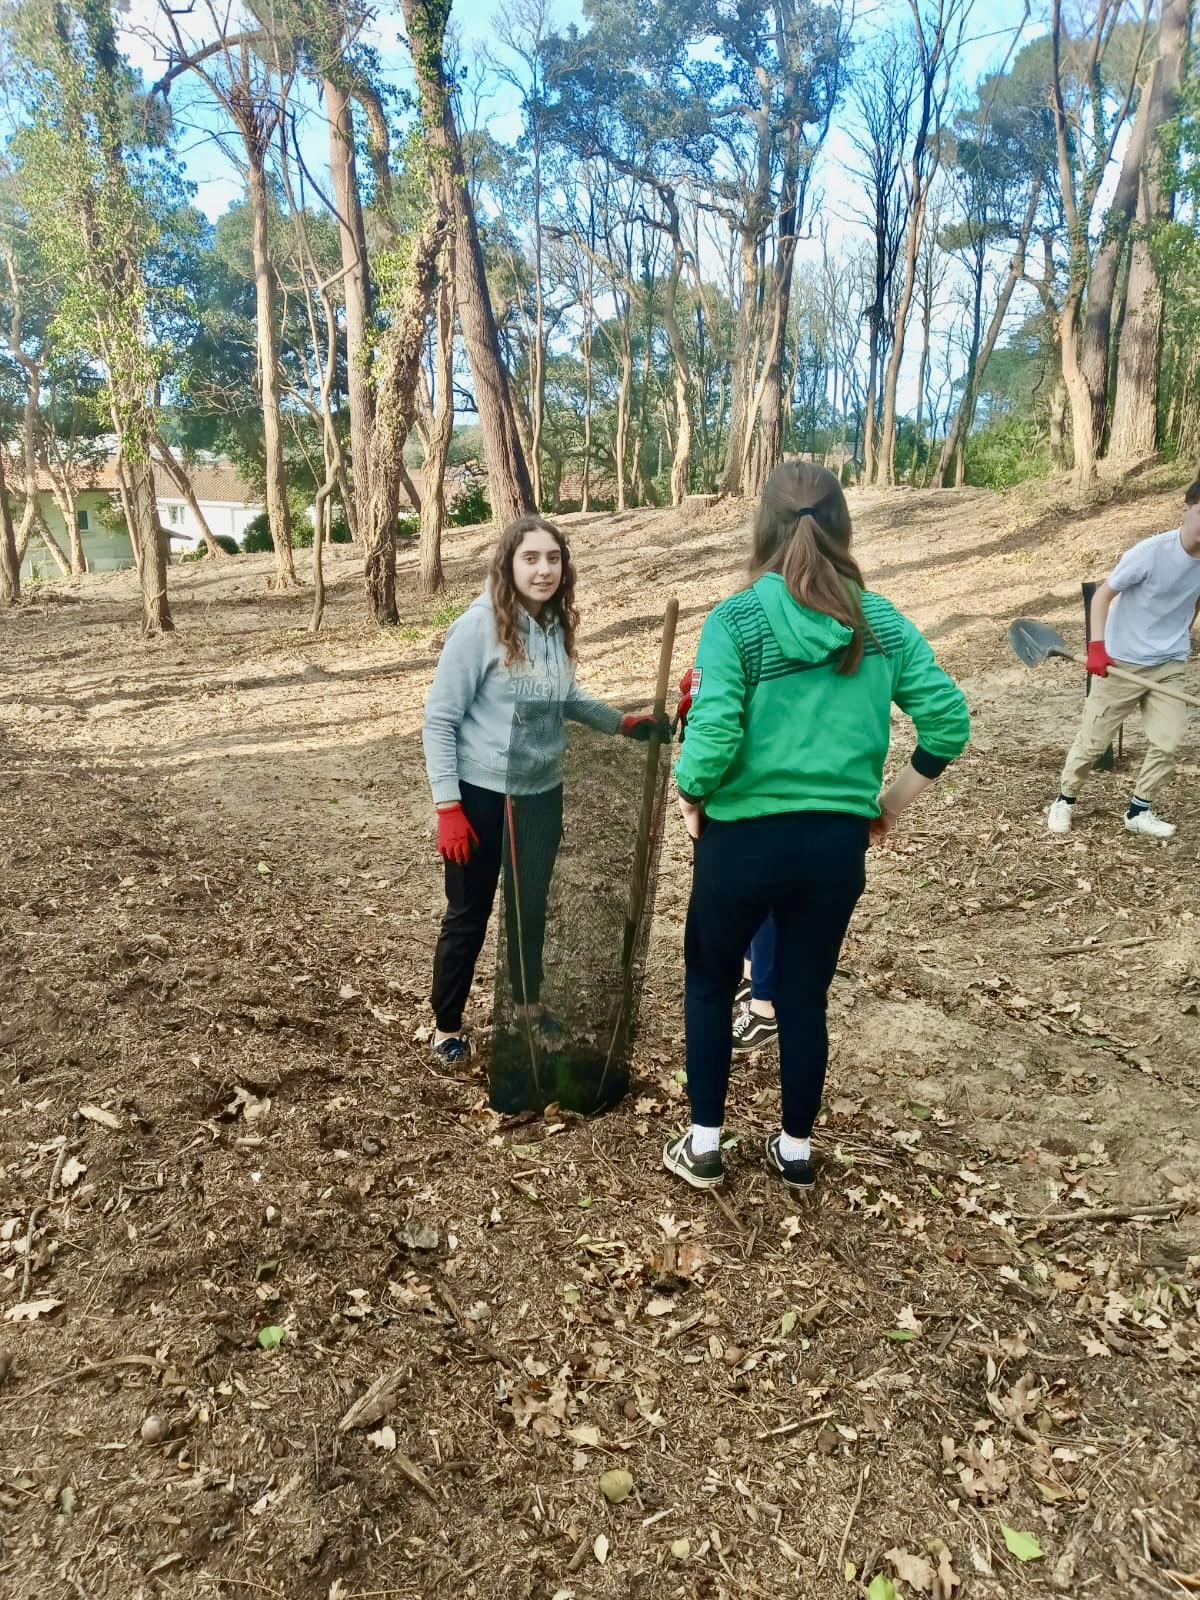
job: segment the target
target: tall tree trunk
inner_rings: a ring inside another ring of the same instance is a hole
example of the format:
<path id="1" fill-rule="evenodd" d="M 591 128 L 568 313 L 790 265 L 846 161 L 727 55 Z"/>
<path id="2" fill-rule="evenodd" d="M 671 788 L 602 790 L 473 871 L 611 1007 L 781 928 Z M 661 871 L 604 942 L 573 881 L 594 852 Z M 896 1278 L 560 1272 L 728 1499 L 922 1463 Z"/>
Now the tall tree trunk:
<path id="1" fill-rule="evenodd" d="M 1126 313 L 1120 339 L 1113 416 L 1108 455 L 1117 462 L 1129 463 L 1152 455 L 1158 447 L 1158 360 L 1163 301 L 1162 284 L 1151 253 L 1148 230 L 1157 222 L 1173 215 L 1174 193 L 1162 185 L 1160 129 L 1176 115 L 1183 59 L 1187 47 L 1192 0 L 1164 0 L 1159 29 L 1159 52 L 1154 83 L 1157 103 L 1153 109 L 1148 162 L 1139 189 L 1137 224 L 1128 279 Z"/>
<path id="2" fill-rule="evenodd" d="M 154 434 L 154 443 L 160 463 L 189 506 L 197 522 L 210 559 L 227 559 L 227 554 L 217 542 L 193 490 L 190 477 L 183 465 L 176 460 L 169 444 L 159 431 Z"/>
<path id="3" fill-rule="evenodd" d="M 274 270 L 271 258 L 268 231 L 269 208 L 265 172 L 260 158 L 248 143 L 248 186 L 253 225 L 252 242 L 256 305 L 257 348 L 264 437 L 266 505 L 276 563 L 275 582 L 280 589 L 296 584 L 290 511 L 287 499 L 282 427 L 278 335 L 275 318 Z"/>
<path id="4" fill-rule="evenodd" d="M 1012 257 L 994 310 L 959 406 L 949 427 L 935 474 L 936 481 L 943 486 L 954 455 L 965 453 L 965 443 L 973 424 L 975 408 L 982 379 L 995 348 L 1008 308 L 1017 285 L 1024 278 L 1027 250 L 1041 196 L 1041 181 L 1040 176 L 1033 184 Z"/>
<path id="5" fill-rule="evenodd" d="M 445 477 L 454 427 L 453 384 L 453 341 L 454 337 L 453 264 L 451 246 L 444 255 L 444 275 L 438 289 L 437 312 L 437 334 L 434 358 L 434 385 L 425 426 L 425 458 L 423 467 L 418 564 L 419 593 L 426 599 L 440 593 L 444 584 L 441 549 L 446 516 Z"/>
<path id="6" fill-rule="evenodd" d="M 456 291 L 459 321 L 474 381 L 494 518 L 502 525 L 536 509 L 528 466 L 522 446 L 486 279 L 482 250 L 443 58 L 444 36 L 451 0 L 401 0 L 420 97 L 422 116 L 443 205 L 455 233 Z"/>
<path id="7" fill-rule="evenodd" d="M 800 167 L 797 145 L 787 155 L 782 183 L 769 317 L 770 327 L 764 352 L 762 373 L 747 415 L 741 482 L 743 495 L 750 499 L 760 494 L 770 474 L 782 459 L 783 361 L 795 255 L 800 189 Z"/>
<path id="8" fill-rule="evenodd" d="M 1157 86 L 1162 63 L 1156 62 L 1142 91 L 1111 204 L 1106 214 L 1103 240 L 1094 253 L 1087 282 L 1086 305 L 1079 341 L 1078 369 L 1086 392 L 1079 397 L 1085 408 L 1084 424 L 1090 433 L 1089 445 L 1093 458 L 1101 454 L 1107 415 L 1108 381 L 1112 319 L 1121 260 L 1130 226 L 1136 212 L 1143 168 L 1161 101 Z"/>
<path id="9" fill-rule="evenodd" d="M 21 562 L 17 552 L 15 537 L 5 478 L 5 448 L 0 444 L 0 605 L 12 606 L 19 602 L 21 593 L 20 576 Z"/>
<path id="10" fill-rule="evenodd" d="M 151 435 L 146 430 L 138 441 L 141 447 L 135 456 L 126 455 L 123 466 L 126 489 L 126 512 L 131 543 L 143 601 L 142 635 L 147 637 L 174 630 L 167 595 L 167 537 L 158 520 L 153 464 L 150 455 Z"/>
<path id="11" fill-rule="evenodd" d="M 730 382 L 730 416 L 725 463 L 719 487 L 720 493 L 735 494 L 741 493 L 748 416 L 755 377 L 756 320 L 759 282 L 757 228 L 747 228 L 741 233 L 740 248 L 742 267 L 742 281 Z"/>
<path id="12" fill-rule="evenodd" d="M 1069 469 L 1065 446 L 1065 423 L 1068 397 L 1065 379 L 1060 372 L 1056 380 L 1051 395 L 1049 410 L 1049 447 L 1051 470 L 1057 474 L 1065 474 Z"/>
<path id="13" fill-rule="evenodd" d="M 875 474 L 876 483 L 891 485 L 895 483 L 895 461 L 897 418 L 897 396 L 900 367 L 903 359 L 907 323 L 915 288 L 916 262 L 924 230 L 925 200 L 931 179 L 926 179 L 922 199 L 910 210 L 908 235 L 906 242 L 904 278 L 893 324 L 891 346 L 883 385 L 883 409 Z"/>
<path id="14" fill-rule="evenodd" d="M 371 498 L 363 533 L 366 550 L 365 573 L 368 602 L 372 615 L 381 625 L 397 621 L 395 593 L 396 530 L 402 453 L 416 411 L 416 393 L 428 311 L 445 230 L 441 216 L 428 220 L 415 243 L 409 265 L 387 308 L 389 320 L 376 355 L 376 411 L 370 470 Z"/>
<path id="15" fill-rule="evenodd" d="M 628 328 L 623 328 L 620 355 L 620 373 L 617 396 L 614 448 L 614 460 L 616 475 L 616 511 L 626 510 L 626 458 L 628 439 L 630 403 L 632 390 L 632 347 Z"/>
<path id="16" fill-rule="evenodd" d="M 326 78 L 324 85 L 330 144 L 330 166 L 337 214 L 342 268 L 348 404 L 350 416 L 350 448 L 357 526 L 363 523 L 370 496 L 371 433 L 374 420 L 374 398 L 369 374 L 371 296 L 364 220 L 357 174 L 349 96 L 339 85 Z"/>

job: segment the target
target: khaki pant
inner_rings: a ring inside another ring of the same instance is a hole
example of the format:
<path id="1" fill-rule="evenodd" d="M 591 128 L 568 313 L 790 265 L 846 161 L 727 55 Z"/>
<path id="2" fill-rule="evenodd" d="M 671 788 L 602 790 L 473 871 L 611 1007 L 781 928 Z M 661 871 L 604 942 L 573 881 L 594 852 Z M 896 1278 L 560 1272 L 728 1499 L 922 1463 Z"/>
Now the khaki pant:
<path id="1" fill-rule="evenodd" d="M 1067 757 L 1060 784 L 1061 793 L 1072 798 L 1078 795 L 1084 779 L 1113 741 L 1121 724 L 1136 710 L 1140 709 L 1148 749 L 1134 790 L 1138 797 L 1150 802 L 1174 773 L 1176 753 L 1186 734 L 1188 709 L 1185 703 L 1109 676 L 1093 677 L 1081 726 Z M 1170 662 L 1156 666 L 1128 668 L 1153 682 L 1183 687 L 1185 663 Z"/>

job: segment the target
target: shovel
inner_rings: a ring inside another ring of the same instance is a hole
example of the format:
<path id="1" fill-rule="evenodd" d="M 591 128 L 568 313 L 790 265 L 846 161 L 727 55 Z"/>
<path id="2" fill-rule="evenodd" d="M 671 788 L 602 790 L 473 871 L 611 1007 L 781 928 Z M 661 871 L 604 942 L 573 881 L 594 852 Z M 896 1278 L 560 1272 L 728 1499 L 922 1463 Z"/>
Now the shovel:
<path id="1" fill-rule="evenodd" d="M 1053 655 L 1083 665 L 1083 658 L 1070 649 L 1061 635 L 1044 623 L 1031 619 L 1018 619 L 1008 627 L 1008 640 L 1017 657 L 1027 666 L 1039 666 Z M 1107 675 L 1193 706 L 1200 708 L 1200 698 L 1179 689 L 1153 681 L 1125 668 L 1110 665 Z"/>

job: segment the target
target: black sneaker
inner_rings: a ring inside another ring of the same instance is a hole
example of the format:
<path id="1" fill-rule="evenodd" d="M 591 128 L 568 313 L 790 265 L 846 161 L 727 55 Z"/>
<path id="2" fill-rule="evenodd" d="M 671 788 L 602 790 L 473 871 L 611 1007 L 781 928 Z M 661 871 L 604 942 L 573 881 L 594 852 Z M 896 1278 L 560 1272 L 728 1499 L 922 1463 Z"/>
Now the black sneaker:
<path id="1" fill-rule="evenodd" d="M 690 1132 L 667 1142 L 663 1152 L 663 1165 L 667 1170 L 693 1187 L 703 1189 L 721 1184 L 724 1178 L 723 1162 L 720 1149 L 695 1157 L 690 1150 Z"/>
<path id="2" fill-rule="evenodd" d="M 747 1006 L 752 996 L 752 986 L 750 978 L 742 978 L 735 993 L 734 1002 L 735 1009 L 740 1009 Z"/>
<path id="3" fill-rule="evenodd" d="M 432 1045 L 432 1054 L 444 1066 L 458 1066 L 470 1058 L 471 1048 L 469 1040 L 462 1036 L 454 1036 Z"/>
<path id="4" fill-rule="evenodd" d="M 777 1019 L 758 1015 L 745 1006 L 735 1018 L 733 1025 L 733 1051 L 738 1052 L 747 1052 L 767 1045 L 775 1041 L 778 1035 Z"/>
<path id="5" fill-rule="evenodd" d="M 780 1136 L 778 1132 L 767 1139 L 765 1147 L 768 1167 L 780 1177 L 789 1188 L 798 1189 L 811 1189 L 815 1183 L 815 1174 L 811 1160 L 786 1160 L 781 1156 L 779 1148 Z"/>

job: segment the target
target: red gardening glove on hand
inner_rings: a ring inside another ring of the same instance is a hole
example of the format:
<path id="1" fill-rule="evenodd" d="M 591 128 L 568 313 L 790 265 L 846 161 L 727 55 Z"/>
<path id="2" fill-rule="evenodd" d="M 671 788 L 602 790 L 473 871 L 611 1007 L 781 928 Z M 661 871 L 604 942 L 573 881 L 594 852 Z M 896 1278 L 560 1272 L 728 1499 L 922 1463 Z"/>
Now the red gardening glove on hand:
<path id="1" fill-rule="evenodd" d="M 460 802 L 437 811 L 437 845 L 439 853 L 446 861 L 465 866 L 469 861 L 473 849 L 478 843 L 478 837 L 466 816 Z"/>
<path id="2" fill-rule="evenodd" d="M 695 667 L 690 667 L 679 680 L 678 689 L 680 697 L 676 710 L 676 725 L 680 732 L 686 731 L 686 722 L 693 704 L 693 688 L 695 677 Z"/>
<path id="3" fill-rule="evenodd" d="M 648 743 L 654 736 L 664 742 L 669 742 L 671 734 L 670 725 L 665 716 L 654 714 L 629 714 L 622 717 L 618 730 L 621 736 Z"/>
<path id="4" fill-rule="evenodd" d="M 1094 640 L 1088 645 L 1086 659 L 1086 669 L 1089 674 L 1102 678 L 1106 677 L 1108 668 L 1114 664 L 1106 649 L 1104 640 Z"/>

